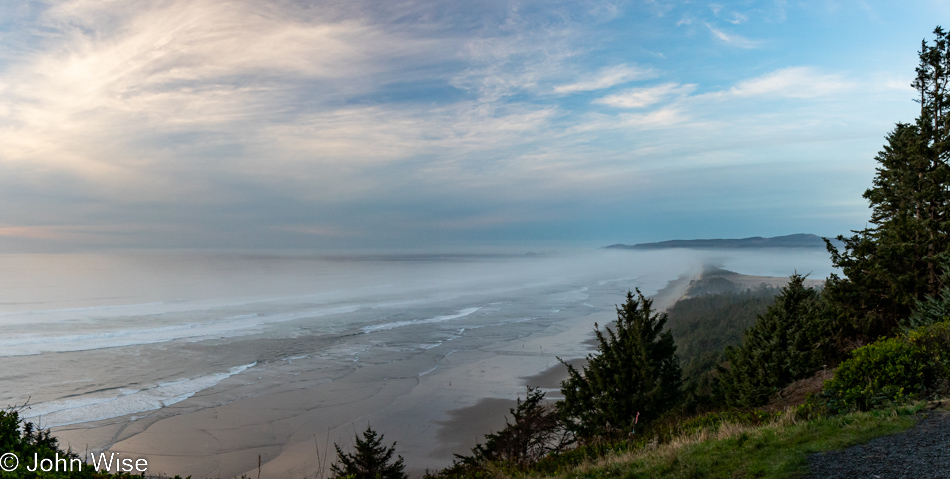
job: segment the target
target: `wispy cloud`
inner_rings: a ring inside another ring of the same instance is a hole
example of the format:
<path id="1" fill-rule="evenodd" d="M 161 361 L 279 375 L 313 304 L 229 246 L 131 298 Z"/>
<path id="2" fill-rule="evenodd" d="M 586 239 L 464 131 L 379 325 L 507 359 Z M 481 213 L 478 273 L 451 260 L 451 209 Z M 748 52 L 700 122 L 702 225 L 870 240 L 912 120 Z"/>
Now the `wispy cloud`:
<path id="1" fill-rule="evenodd" d="M 682 85 L 675 83 L 667 83 L 658 86 L 632 89 L 595 100 L 594 103 L 620 108 L 642 108 L 656 104 L 672 96 L 682 96 L 687 95 L 695 89 L 696 85 Z"/>
<path id="2" fill-rule="evenodd" d="M 20 163 L 67 171 L 99 183 L 105 193 L 112 189 L 144 198 L 154 186 L 166 186 L 163 177 L 212 166 L 195 162 L 208 151 L 236 149 L 256 140 L 269 124 L 282 124 L 296 117 L 302 107 L 320 110 L 336 107 L 345 97 L 374 91 L 383 76 L 395 77 L 409 65 L 428 65 L 448 55 L 436 42 L 381 27 L 358 17 L 331 21 L 297 9 L 250 1 L 197 0 L 164 2 L 137 2 L 118 9 L 115 3 L 76 1 L 57 4 L 43 15 L 44 27 L 62 32 L 47 39 L 46 48 L 20 62 L 10 63 L 0 76 L 0 119 L 0 162 Z M 183 181 L 169 181 L 166 185 L 181 189 Z"/>
<path id="3" fill-rule="evenodd" d="M 738 48 L 749 49 L 758 48 L 761 42 L 748 39 L 740 35 L 736 34 L 727 33 L 721 30 L 706 22 L 706 26 L 715 38 L 724 43 Z"/>
<path id="4" fill-rule="evenodd" d="M 829 126 L 872 122 L 844 106 L 862 91 L 882 97 L 907 97 L 907 81 L 888 73 L 856 80 L 817 60 L 814 67 L 793 67 L 774 50 L 755 47 L 781 45 L 788 39 L 754 28 L 775 9 L 800 12 L 800 6 L 744 6 L 739 14 L 728 1 L 719 6 L 667 0 L 594 2 L 407 0 L 401 2 L 297 0 L 48 0 L 1 8 L 0 37 L 0 216 L 0 238 L 21 243 L 170 244 L 203 236 L 209 243 L 234 241 L 237 229 L 266 243 L 289 237 L 308 245 L 323 241 L 346 244 L 377 230 L 421 228 L 463 230 L 500 228 L 534 218 L 556 222 L 569 202 L 582 212 L 591 202 L 616 200 L 614 194 L 645 170 L 747 161 L 781 142 L 830 141 Z M 749 78 L 764 65 L 777 65 L 774 71 Z M 754 31 L 759 40 L 738 35 Z"/>
<path id="5" fill-rule="evenodd" d="M 729 90 L 729 94 L 736 96 L 768 96 L 805 99 L 825 96 L 853 88 L 853 83 L 845 80 L 838 74 L 822 74 L 809 67 L 789 67 L 738 83 L 735 87 Z"/>
<path id="6" fill-rule="evenodd" d="M 748 21 L 747 15 L 738 12 L 732 11 L 727 14 L 724 11 L 724 6 L 720 4 L 710 4 L 709 6 L 715 17 L 719 18 L 732 24 L 737 25 Z"/>
<path id="7" fill-rule="evenodd" d="M 748 21 L 748 17 L 742 13 L 732 12 L 731 19 L 725 20 L 735 25 L 744 23 Z"/>
<path id="8" fill-rule="evenodd" d="M 640 67 L 630 66 L 625 64 L 604 68 L 593 75 L 571 84 L 557 86 L 553 89 L 554 93 L 561 94 L 566 94 L 600 90 L 637 80 L 652 78 L 656 77 L 657 73 L 653 69 Z"/>
<path id="9" fill-rule="evenodd" d="M 641 130 L 646 130 L 662 128 L 666 128 L 684 123 L 690 120 L 689 116 L 680 108 L 676 107 L 668 107 L 644 114 L 626 114 L 621 116 L 621 124 L 626 127 L 629 127 Z"/>

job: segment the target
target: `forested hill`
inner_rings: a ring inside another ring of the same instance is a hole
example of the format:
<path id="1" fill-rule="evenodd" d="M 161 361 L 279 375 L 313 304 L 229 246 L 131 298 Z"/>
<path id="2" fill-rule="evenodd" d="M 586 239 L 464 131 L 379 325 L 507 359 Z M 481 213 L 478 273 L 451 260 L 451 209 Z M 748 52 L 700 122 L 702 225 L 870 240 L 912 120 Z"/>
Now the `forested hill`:
<path id="1" fill-rule="evenodd" d="M 653 243 L 644 243 L 632 245 L 616 244 L 604 247 L 607 249 L 630 249 L 645 250 L 675 248 L 710 249 L 776 248 L 810 248 L 825 249 L 825 243 L 822 237 L 812 234 L 794 234 L 769 238 L 753 237 L 738 239 L 707 239 L 685 240 L 672 240 Z"/>

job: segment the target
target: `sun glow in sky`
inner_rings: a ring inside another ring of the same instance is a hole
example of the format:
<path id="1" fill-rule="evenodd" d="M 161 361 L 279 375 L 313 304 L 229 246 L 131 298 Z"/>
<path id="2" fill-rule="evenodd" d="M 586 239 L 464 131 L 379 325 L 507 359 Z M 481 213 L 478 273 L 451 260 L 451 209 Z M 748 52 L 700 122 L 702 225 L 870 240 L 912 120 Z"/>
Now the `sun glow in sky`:
<path id="1" fill-rule="evenodd" d="M 551 241 L 597 245 L 683 238 L 769 236 L 802 232 L 833 235 L 864 226 L 869 211 L 860 194 L 871 184 L 875 155 L 895 122 L 914 120 L 918 110 L 910 87 L 920 43 L 950 12 L 948 2 L 836 1 L 475 1 L 48 0 L 0 2 L 0 252 L 100 248 L 462 248 L 473 245 Z"/>

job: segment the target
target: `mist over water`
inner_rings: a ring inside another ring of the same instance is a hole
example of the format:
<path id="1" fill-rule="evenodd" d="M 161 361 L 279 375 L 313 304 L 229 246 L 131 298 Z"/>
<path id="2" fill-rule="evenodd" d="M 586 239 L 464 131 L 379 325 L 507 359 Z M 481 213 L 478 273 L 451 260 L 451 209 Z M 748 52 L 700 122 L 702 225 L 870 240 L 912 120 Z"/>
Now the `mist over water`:
<path id="1" fill-rule="evenodd" d="M 522 337 L 550 335 L 595 312 L 610 313 L 628 289 L 639 288 L 649 296 L 683 274 L 693 274 L 709 264 L 751 275 L 786 276 L 796 271 L 824 279 L 832 270 L 827 254 L 822 251 L 788 249 L 736 251 L 571 251 L 540 255 L 419 255 L 309 256 L 208 254 L 0 255 L 0 405 L 31 404 L 23 414 L 48 426 L 69 426 L 74 430 L 97 421 L 126 423 L 146 418 L 150 420 L 261 395 L 300 380 L 298 387 L 332 384 L 362 367 L 390 368 L 389 377 L 423 378 L 442 367 L 446 359 Z M 553 356 L 582 357 L 590 347 L 580 343 L 547 353 L 546 362 L 520 364 L 525 368 L 550 366 Z M 495 388 L 490 381 L 471 394 L 506 397 L 511 385 Z"/>

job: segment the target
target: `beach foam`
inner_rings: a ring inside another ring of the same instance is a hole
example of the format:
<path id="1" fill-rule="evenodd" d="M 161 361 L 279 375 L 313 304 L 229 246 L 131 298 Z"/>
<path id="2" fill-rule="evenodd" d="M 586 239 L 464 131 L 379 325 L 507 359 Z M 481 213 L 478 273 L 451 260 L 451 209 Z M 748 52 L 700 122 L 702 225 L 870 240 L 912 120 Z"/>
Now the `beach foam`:
<path id="1" fill-rule="evenodd" d="M 117 390 L 104 391 L 94 396 L 87 396 L 71 399 L 66 399 L 31 405 L 23 412 L 23 419 L 35 421 L 45 428 L 109 419 L 156 410 L 186 400 L 202 390 L 212 387 L 224 380 L 255 366 L 256 362 L 231 368 L 226 372 L 159 383 L 155 386 L 137 390 L 121 388 Z"/>
<path id="2" fill-rule="evenodd" d="M 480 307 L 462 309 L 458 314 L 438 316 L 425 319 L 401 321 L 387 323 L 363 327 L 362 332 L 367 333 L 393 329 L 406 326 L 424 324 L 438 323 L 461 318 L 468 316 L 482 308 Z"/>
<path id="3" fill-rule="evenodd" d="M 345 305 L 333 307 L 310 308 L 306 310 L 282 313 L 253 313 L 230 316 L 217 320 L 198 322 L 187 322 L 148 328 L 136 327 L 143 322 L 142 318 L 129 318 L 123 322 L 117 321 L 110 324 L 90 325 L 86 328 L 73 329 L 72 334 L 64 333 L 62 329 L 37 333 L 10 334 L 0 340 L 0 357 L 31 355 L 53 352 L 81 351 L 128 346 L 152 344 L 178 340 L 195 341 L 211 338 L 231 337 L 252 334 L 261 330 L 262 326 L 277 323 L 351 313 L 359 309 L 359 305 Z M 329 327 L 326 332 L 336 332 Z"/>

